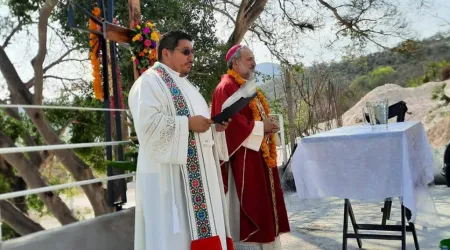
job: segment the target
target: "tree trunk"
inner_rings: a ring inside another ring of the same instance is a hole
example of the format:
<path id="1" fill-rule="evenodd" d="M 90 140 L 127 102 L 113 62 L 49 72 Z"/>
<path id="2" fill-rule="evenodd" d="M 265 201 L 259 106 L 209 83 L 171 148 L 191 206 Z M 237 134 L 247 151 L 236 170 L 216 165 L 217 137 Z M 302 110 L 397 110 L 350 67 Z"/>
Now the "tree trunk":
<path id="1" fill-rule="evenodd" d="M 230 36 L 228 40 L 228 44 L 230 47 L 241 42 L 244 36 L 262 12 L 264 8 L 267 3 L 267 0 L 242 0 L 237 16 L 235 24 L 235 28 L 233 32 Z"/>
<path id="2" fill-rule="evenodd" d="M 6 154 L 2 157 L 11 165 L 15 167 L 19 173 L 19 174 L 25 181 L 30 188 L 37 188 L 44 187 L 48 186 L 42 177 L 37 167 L 33 166 L 33 163 L 28 160 L 22 153 L 16 153 L 12 154 Z M 52 192 L 47 192 L 38 194 L 39 197 L 58 220 L 62 225 L 72 223 L 78 221 L 72 214 L 69 209 L 59 196 Z M 15 147 L 14 142 L 0 129 L 0 147 Z"/>
<path id="3" fill-rule="evenodd" d="M 288 68 L 286 68 L 285 73 L 285 85 L 287 104 L 288 113 L 289 129 L 289 133 L 291 152 L 292 152 L 294 148 L 295 140 L 295 124 L 294 107 L 294 103 L 292 95 L 292 87 L 291 76 L 290 72 Z"/>
<path id="4" fill-rule="evenodd" d="M 16 97 L 17 103 L 30 105 L 33 104 L 33 97 L 32 95 L 21 80 L 16 70 L 12 64 L 4 50 L 0 46 L 0 69 L 8 85 L 11 95 Z M 92 171 L 87 164 L 83 161 L 71 150 L 55 150 L 54 152 L 65 167 L 73 176 L 75 180 L 80 181 L 94 178 Z M 45 142 L 49 145 L 60 144 L 64 144 L 64 142 L 59 139 L 58 135 L 45 119 L 42 110 L 38 109 L 24 109 L 38 130 Z M 92 206 L 96 216 L 114 211 L 108 206 L 105 197 L 105 192 L 100 183 L 87 185 L 82 186 Z M 13 163 L 12 165 L 16 167 Z"/>
<path id="5" fill-rule="evenodd" d="M 44 230 L 44 228 L 39 224 L 35 222 L 25 215 L 17 208 L 13 205 L 7 201 L 1 199 L 0 203 L 0 207 L 2 219 L 15 231 L 22 236 Z"/>
<path id="6" fill-rule="evenodd" d="M 71 150 L 55 150 L 54 153 L 66 168 L 73 176 L 75 180 L 79 181 L 91 179 L 96 179 L 90 167 Z M 93 208 L 95 215 L 98 216 L 107 213 L 112 212 L 112 208 L 109 207 L 105 199 L 105 193 L 101 183 L 92 184 L 81 186 L 88 198 Z M 40 134 L 48 145 L 65 144 L 64 142 L 60 140 L 58 136 L 45 119 L 42 110 L 32 109 L 28 109 L 27 113 L 37 128 Z"/>
<path id="7" fill-rule="evenodd" d="M 8 183 L 12 192 L 26 190 L 27 188 L 26 184 L 23 178 L 19 177 L 14 174 L 13 167 L 9 164 L 0 156 L 0 173 L 3 177 Z M 26 200 L 25 197 L 15 197 L 17 198 L 13 198 L 13 204 L 23 213 L 27 214 L 28 212 L 28 208 L 26 204 Z M 0 210 L 0 214 L 1 216 L 1 212 Z"/>

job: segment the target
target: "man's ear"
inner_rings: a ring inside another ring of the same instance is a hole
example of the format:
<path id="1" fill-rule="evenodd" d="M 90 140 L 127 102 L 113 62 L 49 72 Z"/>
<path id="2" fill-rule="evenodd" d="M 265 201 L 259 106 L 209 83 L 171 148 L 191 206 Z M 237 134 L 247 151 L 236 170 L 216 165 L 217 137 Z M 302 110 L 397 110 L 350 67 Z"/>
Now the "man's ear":
<path id="1" fill-rule="evenodd" d="M 171 51 L 166 48 L 165 47 L 162 51 L 162 53 L 163 57 L 168 58 L 170 53 L 170 52 Z"/>

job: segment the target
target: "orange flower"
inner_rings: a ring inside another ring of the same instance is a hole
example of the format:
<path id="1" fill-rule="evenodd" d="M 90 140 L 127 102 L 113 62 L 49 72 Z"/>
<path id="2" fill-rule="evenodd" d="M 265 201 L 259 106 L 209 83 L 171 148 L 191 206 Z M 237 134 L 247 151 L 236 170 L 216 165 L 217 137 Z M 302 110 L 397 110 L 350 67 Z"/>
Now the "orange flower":
<path id="1" fill-rule="evenodd" d="M 140 52 L 139 55 L 140 57 L 144 57 L 145 56 L 144 52 Z"/>
<path id="2" fill-rule="evenodd" d="M 102 100 L 103 98 L 102 81 L 102 77 L 100 72 L 101 68 L 100 66 L 99 49 L 99 42 L 98 35 L 90 33 L 89 38 L 89 43 L 91 48 L 90 55 L 90 59 L 92 66 L 93 84 L 94 94 L 96 99 Z M 100 26 L 95 22 L 91 19 L 89 19 L 89 29 L 100 31 Z M 99 7 L 93 7 L 92 14 L 97 17 L 100 17 L 101 11 Z"/>
<path id="3" fill-rule="evenodd" d="M 270 168 L 277 167 L 277 158 L 276 143 L 275 134 L 272 133 L 265 136 L 261 145 L 261 149 L 266 165 Z M 249 106 L 252 111 L 253 119 L 256 121 L 262 121 L 261 113 L 258 107 L 257 101 L 259 101 L 263 107 L 266 118 L 270 113 L 270 109 L 268 104 L 264 96 L 261 91 L 257 88 L 257 97 L 250 101 Z M 241 77 L 238 73 L 231 69 L 227 70 L 227 74 L 234 78 L 237 83 L 241 86 L 247 81 Z"/>
<path id="4" fill-rule="evenodd" d="M 157 56 L 156 49 L 152 49 L 149 54 L 149 59 L 152 60 L 157 60 Z"/>
<path id="5" fill-rule="evenodd" d="M 99 17 L 101 15 L 101 11 L 99 7 L 94 7 L 92 13 L 94 16 Z"/>

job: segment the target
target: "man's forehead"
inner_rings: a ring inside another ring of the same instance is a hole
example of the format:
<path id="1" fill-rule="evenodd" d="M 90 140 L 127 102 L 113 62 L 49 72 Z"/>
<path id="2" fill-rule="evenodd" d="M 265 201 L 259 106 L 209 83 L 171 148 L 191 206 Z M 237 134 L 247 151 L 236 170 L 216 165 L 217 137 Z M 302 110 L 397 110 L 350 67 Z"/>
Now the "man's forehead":
<path id="1" fill-rule="evenodd" d="M 254 55 L 251 49 L 250 49 L 246 47 L 244 48 L 242 48 L 241 51 L 241 55 L 244 57 L 254 57 Z"/>
<path id="2" fill-rule="evenodd" d="M 179 40 L 178 45 L 178 47 L 192 48 L 193 46 L 193 42 L 192 42 L 188 40 L 182 39 L 184 40 Z"/>

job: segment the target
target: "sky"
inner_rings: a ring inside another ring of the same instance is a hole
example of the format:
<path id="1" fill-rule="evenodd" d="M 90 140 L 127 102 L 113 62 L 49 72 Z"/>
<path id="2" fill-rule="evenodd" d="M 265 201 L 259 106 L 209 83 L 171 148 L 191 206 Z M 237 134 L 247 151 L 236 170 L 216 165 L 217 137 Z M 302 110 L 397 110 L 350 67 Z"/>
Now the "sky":
<path id="1" fill-rule="evenodd" d="M 419 10 L 416 5 L 412 4 L 412 0 L 397 0 L 399 4 L 399 8 L 410 26 L 411 30 L 419 39 L 429 37 L 439 32 L 445 32 L 450 30 L 450 0 L 425 0 L 424 6 Z M 330 25 L 314 32 L 309 32 L 306 34 L 300 34 L 299 38 L 303 47 L 299 49 L 303 57 L 301 60 L 303 64 L 310 65 L 316 61 L 323 61 L 338 60 L 347 52 L 336 48 L 328 49 L 325 46 L 329 40 L 334 38 L 334 32 L 330 32 Z M 278 63 L 278 61 L 272 56 L 267 48 L 260 42 L 255 39 L 251 40 L 249 35 L 246 35 L 246 41 L 242 42 L 252 48 L 254 52 L 258 63 L 269 62 Z M 226 27 L 225 22 L 219 22 L 217 26 L 217 36 L 222 39 L 226 40 L 232 31 Z M 385 43 L 389 46 L 397 44 L 400 40 L 391 39 Z M 334 23 L 335 19 L 331 16 L 331 12 L 324 12 L 332 22 L 328 23 Z M 377 50 L 376 46 L 371 45 L 368 49 L 369 53 Z M 223 15 L 217 14 L 216 17 L 223 19 Z M 444 21 L 446 18 L 447 22 Z"/>
<path id="2" fill-rule="evenodd" d="M 417 38 L 425 38 L 433 35 L 439 32 L 445 32 L 450 30 L 450 0 L 426 0 L 425 7 L 419 10 L 415 6 L 411 4 L 411 0 L 398 0 L 400 9 L 408 22 L 413 32 L 417 34 Z M 299 47 L 299 51 L 302 56 L 301 61 L 303 64 L 308 65 L 318 61 L 322 62 L 325 61 L 338 60 L 348 52 L 338 48 L 329 49 L 325 46 L 329 40 L 334 37 L 334 33 L 330 31 L 330 27 L 326 27 L 317 31 L 299 35 L 299 40 L 301 40 L 301 47 Z M 34 57 L 37 50 L 37 43 L 35 38 L 31 37 L 24 32 L 20 32 L 13 40 L 13 43 L 7 47 L 6 52 L 16 67 L 23 81 L 26 81 L 33 76 L 33 70 L 29 62 Z M 67 63 L 54 68 L 49 74 L 60 75 L 70 78 L 75 78 L 82 76 L 87 80 L 91 80 L 89 64 Z M 247 34 L 243 43 L 248 45 L 254 51 L 257 63 L 269 62 L 278 63 L 265 46 L 256 39 L 252 39 L 251 35 Z M 64 50 L 64 46 L 55 35 L 49 34 L 49 49 L 46 64 L 59 57 Z M 227 26 L 223 16 L 216 14 L 216 18 L 219 20 L 216 26 L 217 36 L 221 39 L 226 40 L 233 30 Z M 50 81 L 45 85 L 44 92 L 45 97 L 57 96 L 60 92 L 63 86 L 57 81 Z M 0 98 L 5 98 L 6 83 L 0 73 Z M 5 17 L 8 13 L 8 9 L 4 7 L 0 7 L 0 17 Z M 394 45 L 400 41 L 392 39 L 386 41 L 386 45 Z M 75 53 L 71 56 L 75 58 L 87 58 L 86 54 L 83 55 Z M 378 49 L 374 46 L 368 46 L 368 52 L 372 52 Z M 0 43 L 3 43 L 4 32 L 0 31 Z M 37 30 L 37 26 L 30 30 Z M 33 37 L 37 37 L 36 32 Z M 330 16 L 330 13 L 324 12 Z M 447 19 L 446 23 L 443 19 Z"/>

